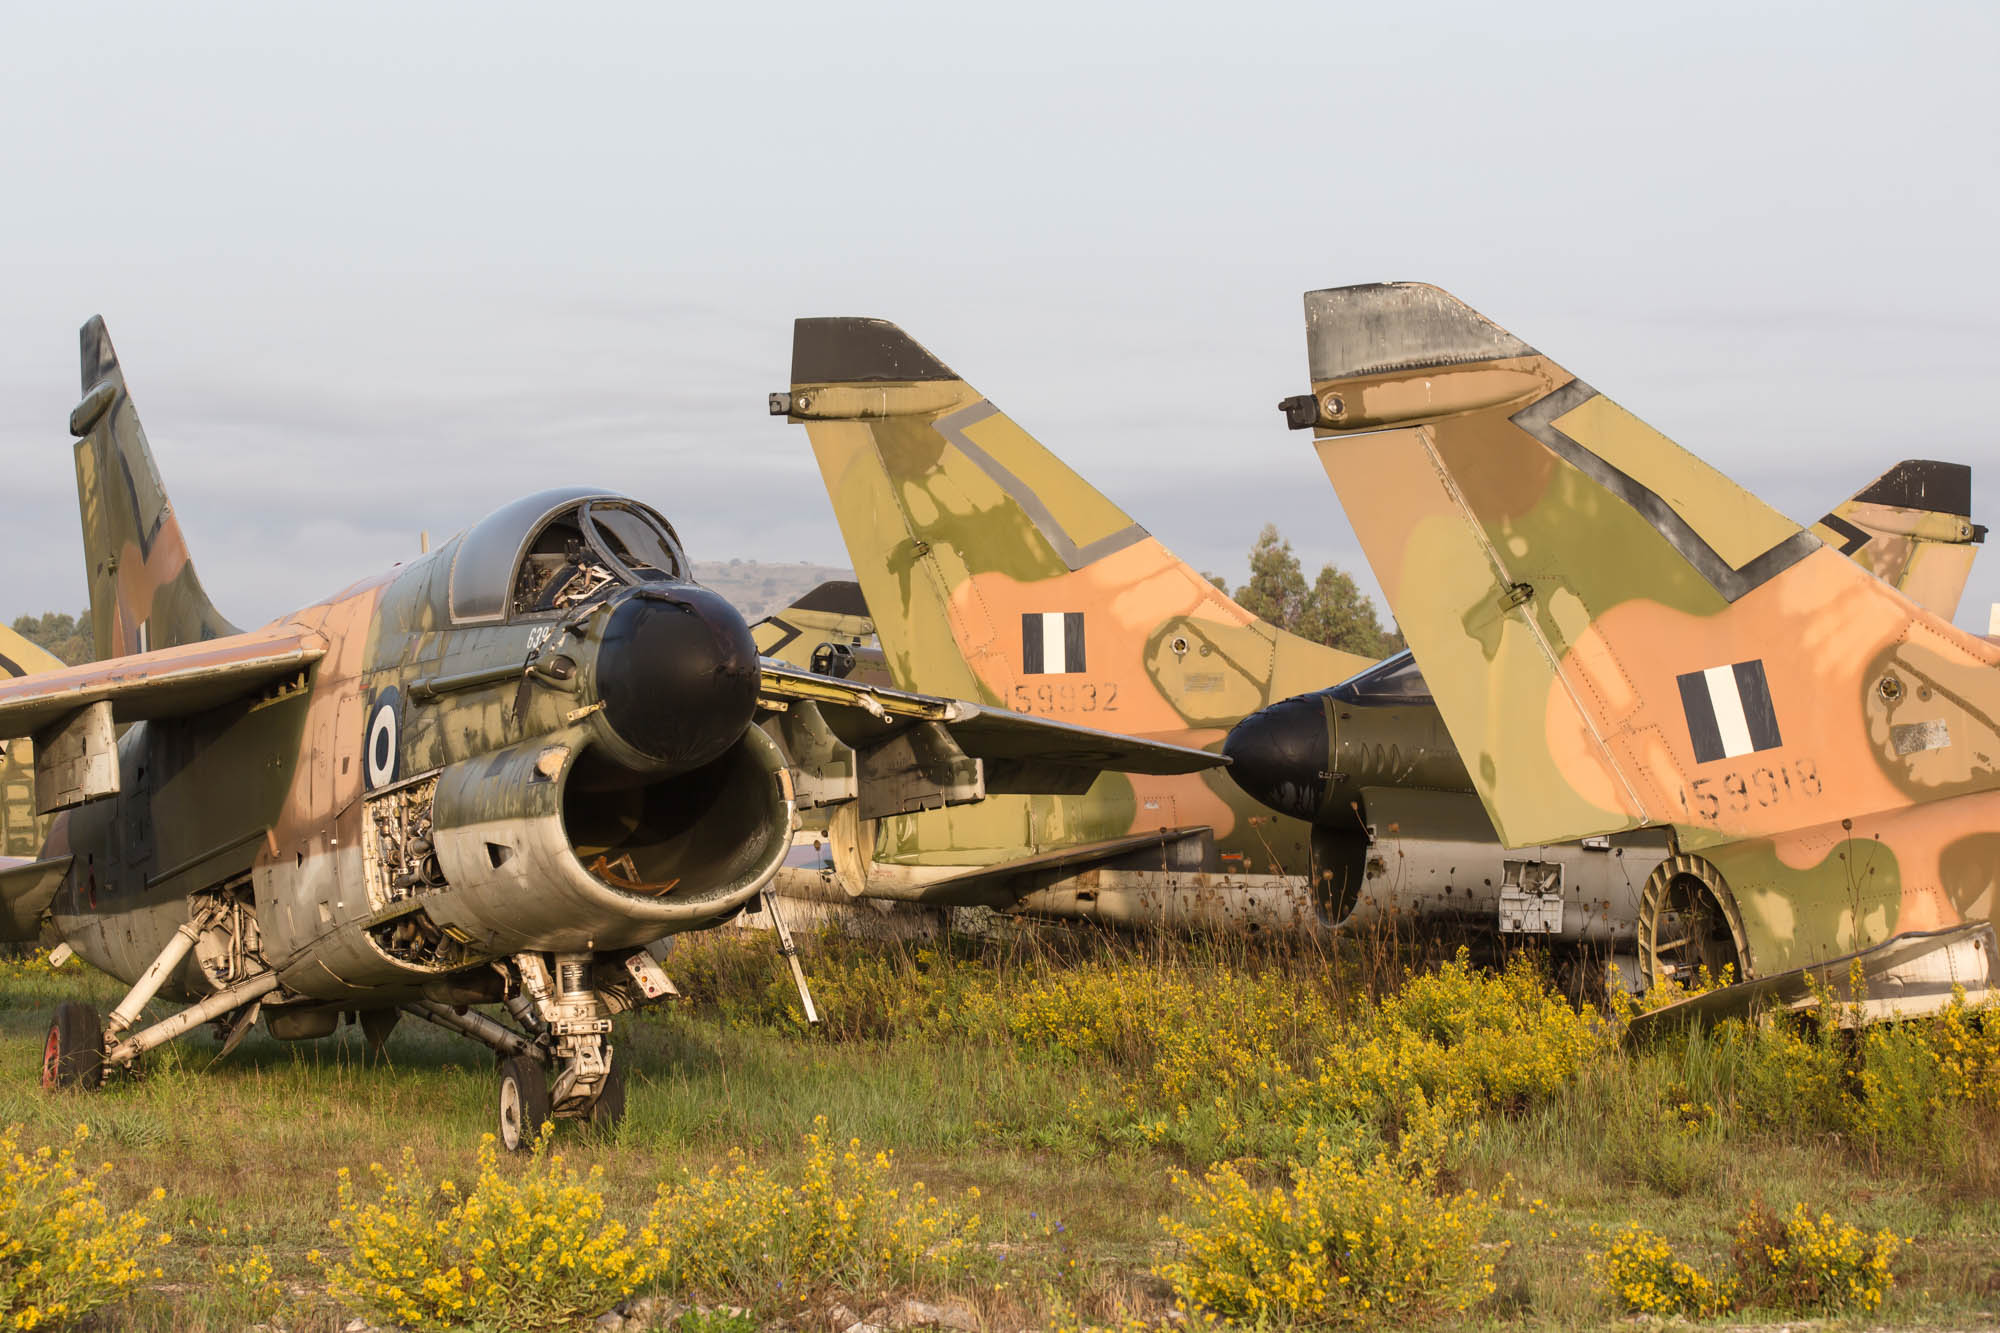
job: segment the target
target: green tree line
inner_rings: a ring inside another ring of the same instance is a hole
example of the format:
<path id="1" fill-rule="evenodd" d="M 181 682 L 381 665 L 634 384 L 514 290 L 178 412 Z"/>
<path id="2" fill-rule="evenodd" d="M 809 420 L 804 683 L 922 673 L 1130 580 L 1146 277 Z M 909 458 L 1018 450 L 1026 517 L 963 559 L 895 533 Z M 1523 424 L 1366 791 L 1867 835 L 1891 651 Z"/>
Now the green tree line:
<path id="1" fill-rule="evenodd" d="M 75 616 L 65 613 L 47 612 L 39 616 L 21 615 L 12 622 L 11 628 L 22 637 L 43 648 L 69 666 L 94 660 L 95 654 L 89 615 L 87 611 Z"/>
<path id="2" fill-rule="evenodd" d="M 1250 579 L 1230 593 L 1238 604 L 1263 620 L 1309 640 L 1351 653 L 1380 658 L 1402 650 L 1406 643 L 1395 628 L 1383 628 L 1374 605 L 1349 575 L 1331 564 L 1324 564 L 1309 585 L 1291 544 L 1273 524 L 1266 524 L 1249 554 Z M 1223 577 L 1209 573 L 1208 579 L 1225 592 L 1231 591 Z"/>

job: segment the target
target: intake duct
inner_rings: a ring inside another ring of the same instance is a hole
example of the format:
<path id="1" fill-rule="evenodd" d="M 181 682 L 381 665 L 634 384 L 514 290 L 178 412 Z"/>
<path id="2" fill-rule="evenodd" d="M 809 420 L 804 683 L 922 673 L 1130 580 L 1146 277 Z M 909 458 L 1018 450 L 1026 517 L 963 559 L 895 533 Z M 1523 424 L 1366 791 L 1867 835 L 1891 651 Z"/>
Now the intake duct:
<path id="1" fill-rule="evenodd" d="M 770 880 L 789 849 L 793 807 L 780 780 L 785 761 L 773 740 L 753 726 L 716 759 L 670 777 L 613 783 L 591 762 L 583 729 L 528 741 L 448 768 L 440 775 L 434 809 L 436 850 L 448 887 L 424 900 L 426 909 L 443 929 L 483 952 L 594 951 L 636 945 L 715 922 L 735 912 Z"/>

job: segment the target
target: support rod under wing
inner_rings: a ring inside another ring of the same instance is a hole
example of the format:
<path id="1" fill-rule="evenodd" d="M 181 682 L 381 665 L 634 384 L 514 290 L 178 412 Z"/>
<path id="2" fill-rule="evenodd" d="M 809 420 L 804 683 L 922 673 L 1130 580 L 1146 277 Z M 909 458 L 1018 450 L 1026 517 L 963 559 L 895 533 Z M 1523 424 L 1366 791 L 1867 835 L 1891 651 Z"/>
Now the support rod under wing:
<path id="1" fill-rule="evenodd" d="M 526 1037 L 483 1015 L 469 1011 L 462 1014 L 447 1006 L 433 1001 L 419 1001 L 403 1007 L 406 1012 L 480 1042 L 505 1055 L 521 1055 L 533 1050 L 534 1043 Z"/>
<path id="2" fill-rule="evenodd" d="M 279 978 L 275 971 L 267 971 L 214 994 L 202 1001 L 134 1034 L 114 1047 L 105 1058 L 108 1064 L 119 1066 L 127 1065 L 141 1054 L 174 1039 L 198 1026 L 235 1010 L 278 988 Z"/>
<path id="3" fill-rule="evenodd" d="M 108 1034 L 115 1038 L 133 1024 L 146 1006 L 157 994 L 171 973 L 180 966 L 199 937 L 202 925 L 194 920 L 182 925 L 156 958 L 133 984 L 127 994 L 109 1015 L 105 1025 Z"/>

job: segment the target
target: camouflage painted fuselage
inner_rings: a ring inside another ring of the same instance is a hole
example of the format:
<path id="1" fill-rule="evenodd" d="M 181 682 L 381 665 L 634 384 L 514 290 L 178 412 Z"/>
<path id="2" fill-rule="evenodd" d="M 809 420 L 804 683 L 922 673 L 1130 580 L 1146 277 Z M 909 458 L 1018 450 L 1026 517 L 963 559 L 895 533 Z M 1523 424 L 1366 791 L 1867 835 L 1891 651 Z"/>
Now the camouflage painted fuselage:
<path id="1" fill-rule="evenodd" d="M 688 773 L 647 779 L 650 761 L 610 724 L 601 672 L 609 624 L 644 597 L 671 608 L 709 595 L 682 583 L 623 589 L 562 615 L 470 625 L 452 613 L 452 570 L 464 536 L 428 556 L 243 637 L 190 647 L 222 657 L 241 643 L 294 642 L 318 659 L 260 694 L 193 717 L 137 723 L 120 740 L 121 792 L 59 817 L 49 851 L 76 857 L 52 910 L 56 932 L 95 966 L 131 980 L 189 919 L 189 895 L 222 894 L 253 904 L 257 949 L 292 997 L 335 1003 L 390 1004 L 485 964 L 524 950 L 605 952 L 710 924 L 737 908 L 782 858 L 790 823 L 775 747 L 753 726 L 719 759 Z M 172 988 L 188 998 L 227 982 L 228 959 L 199 945 Z"/>
<path id="2" fill-rule="evenodd" d="M 2000 901 L 2000 647 L 1948 624 L 1826 543 L 1821 527 L 1804 531 L 1541 354 L 1433 287 L 1399 283 L 1307 295 L 1313 397 L 1302 423 L 1317 427 L 1319 452 L 1500 834 L 1511 845 L 1653 826 L 1670 829 L 1676 852 L 1648 888 L 1641 949 L 1670 947 L 1663 921 L 1695 886 L 1718 906 L 1743 971 L 1760 976 L 1868 947 L 1893 935 L 1995 917 Z"/>
<path id="3" fill-rule="evenodd" d="M 1260 621 L 1194 571 L 984 397 L 894 326 L 871 320 L 801 320 L 796 330 L 791 390 L 779 407 L 806 429 L 892 676 L 901 687 L 973 698 L 1026 713 L 1212 750 L 1239 718 L 1271 701 L 1351 674 L 1368 660 L 1309 642 Z M 852 836 L 861 846 L 846 850 L 837 824 L 832 853 L 865 862 L 871 888 L 921 883 L 964 870 L 1159 830 L 1212 830 L 1212 838 L 1135 853 L 1130 867 L 1291 877 L 1302 884 L 1312 868 L 1312 838 L 1305 823 L 1268 813 L 1219 770 L 1186 778 L 1105 776 L 1080 795 L 990 799 L 981 805 L 883 818 Z"/>

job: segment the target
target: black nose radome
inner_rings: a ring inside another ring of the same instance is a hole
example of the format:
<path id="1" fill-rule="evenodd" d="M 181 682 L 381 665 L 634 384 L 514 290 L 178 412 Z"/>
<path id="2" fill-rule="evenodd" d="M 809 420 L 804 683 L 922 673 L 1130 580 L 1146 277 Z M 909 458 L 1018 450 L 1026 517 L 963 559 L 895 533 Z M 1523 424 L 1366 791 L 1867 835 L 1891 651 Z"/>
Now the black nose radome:
<path id="1" fill-rule="evenodd" d="M 1233 728 L 1223 743 L 1223 753 L 1230 761 L 1229 775 L 1246 793 L 1276 811 L 1309 820 L 1314 818 L 1329 786 L 1330 748 L 1325 709 L 1317 694 L 1294 697 L 1269 706 L 1245 718 Z"/>
<path id="2" fill-rule="evenodd" d="M 690 771 L 723 756 L 752 722 L 760 675 L 758 652 L 744 619 L 725 599 L 710 591 L 691 584 L 638 589 L 613 611 L 606 626 L 597 662 L 597 689 L 610 727 L 631 746 L 659 762 L 665 774 Z"/>

